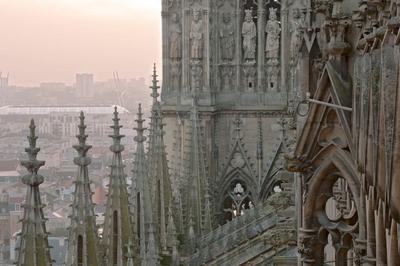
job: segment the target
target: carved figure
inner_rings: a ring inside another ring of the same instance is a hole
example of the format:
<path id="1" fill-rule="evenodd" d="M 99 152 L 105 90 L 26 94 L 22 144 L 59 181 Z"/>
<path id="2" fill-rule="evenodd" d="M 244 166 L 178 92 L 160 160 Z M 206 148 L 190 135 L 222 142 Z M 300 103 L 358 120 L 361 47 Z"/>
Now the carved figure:
<path id="1" fill-rule="evenodd" d="M 176 89 L 180 87 L 181 71 L 181 66 L 179 62 L 178 62 L 171 64 L 171 88 Z"/>
<path id="2" fill-rule="evenodd" d="M 256 45 L 257 29 L 255 23 L 254 23 L 251 10 L 245 10 L 245 21 L 243 22 L 242 29 L 243 45 L 244 59 L 250 61 L 251 61 L 255 59 L 256 49 Z"/>
<path id="3" fill-rule="evenodd" d="M 302 40 L 302 35 L 303 19 L 299 9 L 294 9 L 293 12 L 293 17 L 291 31 L 291 42 L 290 46 L 291 58 L 293 62 L 297 56 L 300 49 L 301 44 Z"/>
<path id="4" fill-rule="evenodd" d="M 171 19 L 170 30 L 169 34 L 170 50 L 170 58 L 180 59 L 181 57 L 181 42 L 182 32 L 178 14 L 174 13 L 173 12 Z"/>
<path id="5" fill-rule="evenodd" d="M 276 8 L 270 8 L 269 11 L 270 11 L 269 20 L 267 21 L 266 30 L 267 35 L 266 40 L 266 47 L 265 49 L 266 53 L 266 57 L 269 59 L 277 59 L 279 55 L 280 38 L 280 34 L 281 30 L 279 21 L 277 19 Z"/>
<path id="6" fill-rule="evenodd" d="M 221 55 L 223 60 L 229 60 L 233 59 L 234 55 L 235 44 L 234 35 L 234 26 L 231 20 L 230 14 L 228 13 L 224 13 L 223 16 L 223 22 L 221 26 L 220 32 L 221 48 Z"/>
<path id="7" fill-rule="evenodd" d="M 191 58 L 193 59 L 197 59 L 199 60 L 203 58 L 203 22 L 201 18 L 201 12 L 198 10 L 194 10 L 193 13 L 193 20 L 191 26 L 190 36 L 191 44 Z"/>

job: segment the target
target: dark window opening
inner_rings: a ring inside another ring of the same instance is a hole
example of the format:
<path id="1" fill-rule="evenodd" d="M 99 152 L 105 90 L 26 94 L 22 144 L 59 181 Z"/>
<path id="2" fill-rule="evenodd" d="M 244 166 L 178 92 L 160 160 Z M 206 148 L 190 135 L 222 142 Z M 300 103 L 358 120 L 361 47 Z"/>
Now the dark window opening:
<path id="1" fill-rule="evenodd" d="M 78 243 L 77 248 L 77 260 L 78 266 L 82 266 L 83 264 L 83 239 L 82 235 L 79 235 L 78 238 L 77 245 Z"/>
<path id="2" fill-rule="evenodd" d="M 118 223 L 118 212 L 116 211 L 114 211 L 113 216 L 113 243 L 112 248 L 113 246 L 113 265 L 118 265 L 118 230 L 119 232 Z"/>

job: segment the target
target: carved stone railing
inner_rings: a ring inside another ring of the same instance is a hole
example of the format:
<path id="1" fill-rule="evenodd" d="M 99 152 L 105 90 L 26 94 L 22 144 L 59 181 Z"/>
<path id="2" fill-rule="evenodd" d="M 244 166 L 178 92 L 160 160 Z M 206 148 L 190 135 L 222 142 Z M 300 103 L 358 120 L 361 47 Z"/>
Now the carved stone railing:
<path id="1" fill-rule="evenodd" d="M 295 229 L 293 225 L 293 220 L 294 214 L 290 210 L 291 216 L 284 212 L 292 205 L 287 203 L 291 200 L 285 192 L 280 195 L 273 197 L 264 204 L 255 208 L 246 210 L 244 214 L 216 229 L 199 239 L 197 252 L 189 259 L 189 265 L 201 265 L 223 255 L 230 251 L 235 249 L 262 235 L 266 234 L 268 239 L 262 240 L 272 248 L 277 250 L 291 239 L 295 242 L 296 237 Z M 279 213 L 285 213 L 280 215 Z"/>

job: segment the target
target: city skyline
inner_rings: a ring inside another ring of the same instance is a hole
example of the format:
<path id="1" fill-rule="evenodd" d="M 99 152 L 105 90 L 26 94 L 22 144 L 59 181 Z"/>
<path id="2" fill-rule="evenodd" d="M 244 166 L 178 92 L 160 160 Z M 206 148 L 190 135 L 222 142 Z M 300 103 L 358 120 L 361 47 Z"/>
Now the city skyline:
<path id="1" fill-rule="evenodd" d="M 160 15 L 161 9 L 159 1 L 154 0 L 149 1 L 107 0 L 98 1 L 88 0 L 78 1 L 74 0 L 68 1 L 63 0 L 57 1 L 41 0 L 33 2 L 27 0 L 6 1 L 0 4 L 0 13 L 3 22 L 0 26 L 2 34 L 2 45 L 0 49 L 0 70 L 3 74 L 10 73 L 10 84 L 21 86 L 35 86 L 43 82 L 63 82 L 72 85 L 76 73 L 93 73 L 97 80 L 106 80 L 112 78 L 112 73 L 118 70 L 120 77 L 144 77 L 147 81 L 149 77 L 148 71 L 154 62 L 161 64 L 161 22 Z"/>

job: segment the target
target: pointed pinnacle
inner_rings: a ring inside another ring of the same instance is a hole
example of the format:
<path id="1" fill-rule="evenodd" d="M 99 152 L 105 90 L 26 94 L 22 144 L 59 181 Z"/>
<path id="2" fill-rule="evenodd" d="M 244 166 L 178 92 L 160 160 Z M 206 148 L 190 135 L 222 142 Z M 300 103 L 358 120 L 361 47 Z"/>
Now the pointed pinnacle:
<path id="1" fill-rule="evenodd" d="M 137 131 L 137 135 L 134 139 L 136 142 L 141 143 L 145 141 L 146 141 L 146 137 L 143 134 L 146 129 L 147 128 L 143 128 L 143 123 L 145 120 L 144 121 L 143 116 L 141 104 L 140 102 L 138 108 L 137 119 L 135 120 L 137 123 L 137 127 L 133 129 Z"/>
<path id="2" fill-rule="evenodd" d="M 78 138 L 80 146 L 81 145 L 85 145 L 86 141 L 87 135 L 85 135 L 86 126 L 84 121 L 85 119 L 85 117 L 83 111 L 81 111 L 80 114 L 79 118 L 80 120 L 80 124 L 78 126 L 79 131 L 79 135 L 75 136 Z"/>
<path id="3" fill-rule="evenodd" d="M 79 134 L 76 136 L 78 140 L 78 145 L 74 145 L 73 147 L 78 153 L 78 157 L 74 157 L 74 163 L 77 165 L 82 166 L 86 166 L 90 164 L 91 163 L 91 159 L 87 157 L 86 158 L 87 152 L 93 147 L 90 145 L 86 145 L 86 140 L 88 136 L 85 133 L 86 126 L 84 121 L 85 117 L 83 111 L 81 111 L 80 113 L 79 120 L 80 118 L 80 123 L 78 126 L 79 130 Z"/>
<path id="4" fill-rule="evenodd" d="M 28 155 L 28 160 L 25 160 L 21 161 L 21 165 L 25 167 L 28 171 L 30 174 L 27 175 L 23 177 L 22 178 L 23 183 L 29 185 L 38 185 L 42 183 L 44 178 L 37 174 L 38 171 L 45 163 L 46 162 L 37 160 L 37 155 L 40 150 L 41 149 L 36 147 L 36 142 L 38 138 L 35 134 L 35 130 L 36 128 L 33 118 L 30 123 L 29 130 L 30 128 L 30 135 L 27 137 L 29 142 L 29 147 L 24 149 Z"/>
<path id="5" fill-rule="evenodd" d="M 30 130 L 30 135 L 28 137 L 30 148 L 32 150 L 36 149 L 36 141 L 38 137 L 35 135 L 35 131 L 36 127 L 34 121 L 34 119 L 31 119 L 29 128 Z"/>
<path id="6" fill-rule="evenodd" d="M 156 68 L 156 64 L 154 63 L 153 73 L 152 78 L 152 86 L 150 88 L 152 89 L 152 93 L 151 96 L 153 99 L 153 104 L 154 106 L 157 102 L 158 97 L 159 95 L 158 90 L 160 87 L 158 86 L 158 82 L 157 77 L 158 77 Z"/>
<path id="7" fill-rule="evenodd" d="M 120 130 L 122 127 L 119 123 L 120 119 L 118 116 L 119 112 L 118 114 L 117 106 L 115 106 L 114 109 L 113 125 L 111 127 L 113 130 L 113 134 L 108 136 L 113 139 L 113 145 L 110 149 L 114 152 L 119 152 L 123 151 L 124 148 L 122 144 L 121 146 L 121 139 L 125 136 L 120 134 Z"/>

